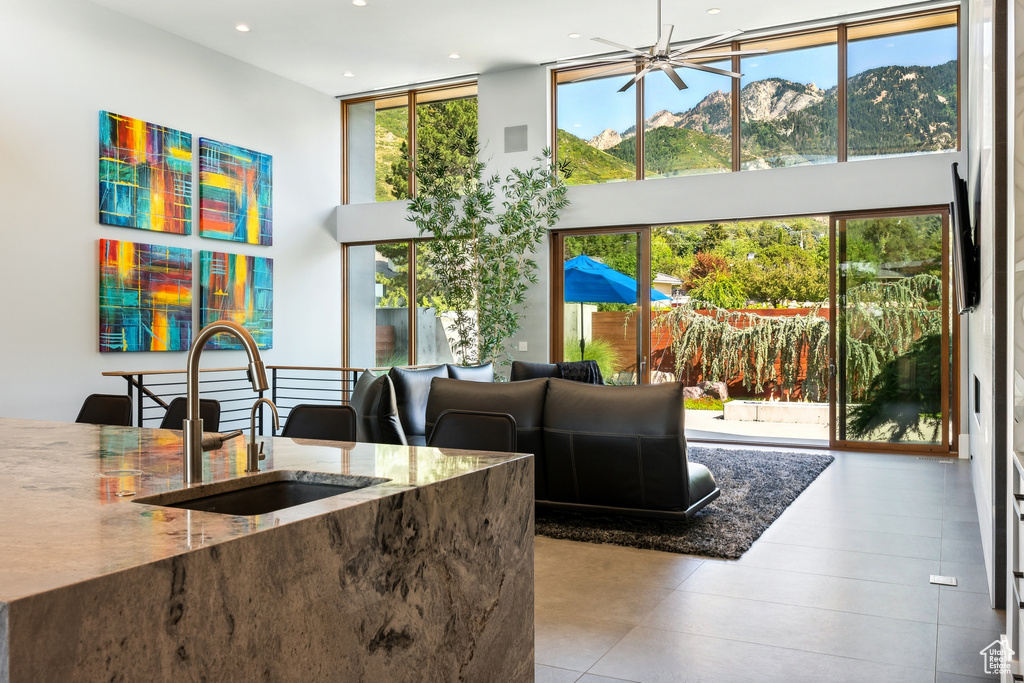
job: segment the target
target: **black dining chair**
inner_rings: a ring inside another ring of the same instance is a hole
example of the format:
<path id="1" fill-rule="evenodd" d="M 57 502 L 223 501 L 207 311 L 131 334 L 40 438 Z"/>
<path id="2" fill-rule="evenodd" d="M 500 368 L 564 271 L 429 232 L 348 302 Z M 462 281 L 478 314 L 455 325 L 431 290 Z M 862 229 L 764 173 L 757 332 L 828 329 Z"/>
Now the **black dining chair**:
<path id="1" fill-rule="evenodd" d="M 86 398 L 75 421 L 77 423 L 117 426 L 132 426 L 132 405 L 131 398 L 126 395 L 92 394 Z"/>
<path id="2" fill-rule="evenodd" d="M 160 425 L 160 429 L 174 429 L 181 430 L 183 421 L 187 418 L 187 397 L 177 397 L 171 401 L 167 408 Z M 219 432 L 219 424 L 221 409 L 219 401 L 214 399 L 200 399 L 199 405 L 200 411 L 199 417 L 203 420 L 203 431 L 208 432 Z"/>
<path id="3" fill-rule="evenodd" d="M 440 413 L 426 444 L 435 447 L 500 452 L 517 452 L 516 420 L 510 414 L 450 409 Z"/>
<path id="4" fill-rule="evenodd" d="M 334 405 L 300 404 L 291 409 L 281 433 L 282 437 L 340 441 L 355 441 L 357 416 L 354 409 L 347 405 Z"/>

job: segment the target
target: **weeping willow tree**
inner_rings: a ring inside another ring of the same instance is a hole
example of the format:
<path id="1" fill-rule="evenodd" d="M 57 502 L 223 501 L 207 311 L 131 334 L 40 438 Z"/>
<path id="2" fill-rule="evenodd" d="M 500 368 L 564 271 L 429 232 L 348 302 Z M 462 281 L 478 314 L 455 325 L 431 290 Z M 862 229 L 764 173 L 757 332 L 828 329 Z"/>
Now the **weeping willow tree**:
<path id="1" fill-rule="evenodd" d="M 760 393 L 769 385 L 790 393 L 799 388 L 802 397 L 823 401 L 828 384 L 830 322 L 822 313 L 825 303 L 812 307 L 805 316 L 776 317 L 693 304 L 675 307 L 657 317 L 654 330 L 670 336 L 677 376 L 685 378 L 697 368 L 703 380 L 732 382 L 741 381 L 744 388 Z M 921 339 L 942 334 L 941 279 L 927 273 L 889 282 L 872 281 L 850 288 L 840 302 L 838 338 L 845 351 L 850 399 L 868 404 L 874 399 L 883 400 L 883 387 L 875 380 L 885 368 L 910 352 Z"/>

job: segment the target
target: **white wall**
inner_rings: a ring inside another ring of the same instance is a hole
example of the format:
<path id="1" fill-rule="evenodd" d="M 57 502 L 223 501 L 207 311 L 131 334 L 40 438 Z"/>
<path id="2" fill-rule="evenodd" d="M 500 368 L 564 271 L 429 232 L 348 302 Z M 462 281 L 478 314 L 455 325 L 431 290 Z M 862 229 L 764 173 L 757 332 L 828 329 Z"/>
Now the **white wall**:
<path id="1" fill-rule="evenodd" d="M 4 295 L 0 302 L 0 416 L 73 420 L 85 395 L 94 392 L 123 393 L 124 380 L 101 378 L 102 371 L 185 367 L 185 353 L 98 353 L 98 241 L 104 238 L 273 257 L 274 261 L 274 348 L 265 353 L 267 363 L 320 365 L 340 363 L 340 250 L 334 238 L 335 210 L 340 194 L 340 119 L 337 101 L 327 96 L 86 2 L 74 0 L 2 0 L 0 12 L 0 272 Z M 98 224 L 98 111 L 107 110 L 191 132 L 197 161 L 200 135 L 272 154 L 274 167 L 274 245 L 269 248 L 198 238 L 198 196 L 193 197 L 193 236 L 184 237 Z M 238 351 L 206 352 L 203 367 L 239 365 L 244 356 Z M 198 305 L 198 282 L 193 297 Z"/>
<path id="2" fill-rule="evenodd" d="M 579 228 L 719 220 L 869 209 L 947 204 L 950 200 L 949 165 L 954 161 L 965 162 L 965 153 L 944 153 L 909 157 L 859 161 L 847 163 L 572 187 L 569 191 L 570 206 L 564 213 L 559 228 Z M 479 83 L 479 125 L 483 154 L 490 170 L 502 172 L 513 166 L 527 167 L 551 141 L 549 75 L 543 66 L 480 76 Z M 340 242 L 399 239 L 418 236 L 415 226 L 405 220 L 407 201 L 376 204 L 353 204 L 339 207 L 337 233 Z M 543 271 L 527 302 L 530 307 L 521 335 L 513 341 L 528 341 L 529 352 L 515 354 L 522 359 L 548 361 L 549 313 L 548 244 L 537 257 Z M 504 127 L 527 124 L 529 151 L 510 154 L 503 153 Z"/>
<path id="3" fill-rule="evenodd" d="M 1006 112 L 1000 109 L 998 91 L 1004 84 L 1006 65 L 1000 58 L 997 44 L 1006 28 L 1005 0 L 971 0 L 966 33 L 969 42 L 967 79 L 969 174 L 970 197 L 980 211 L 974 216 L 981 250 L 981 296 L 977 309 L 966 318 L 968 349 L 964 391 L 970 398 L 967 415 L 972 476 L 992 604 L 996 607 L 1003 606 L 1006 587 L 1006 546 L 1007 476 L 1009 443 L 1008 348 L 1011 329 L 1007 278 L 1008 264 L 1012 258 L 1012 249 L 1007 249 L 1005 199 L 1006 177 Z M 980 400 L 973 399 L 975 377 L 980 385 Z"/>

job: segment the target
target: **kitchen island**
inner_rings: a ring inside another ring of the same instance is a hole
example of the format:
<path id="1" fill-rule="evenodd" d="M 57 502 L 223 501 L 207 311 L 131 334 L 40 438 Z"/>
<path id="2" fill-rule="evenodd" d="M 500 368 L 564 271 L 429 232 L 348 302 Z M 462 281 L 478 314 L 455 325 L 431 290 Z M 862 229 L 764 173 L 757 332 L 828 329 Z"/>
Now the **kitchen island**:
<path id="1" fill-rule="evenodd" d="M 137 503 L 136 498 L 185 490 L 181 474 L 181 435 L 176 431 L 0 419 L 0 681 L 142 680 L 527 681 L 533 678 L 533 462 L 531 456 L 392 446 L 267 438 L 262 471 L 341 475 L 379 483 L 344 494 L 258 515 L 240 516 Z M 204 455 L 204 483 L 245 479 L 244 437 Z"/>

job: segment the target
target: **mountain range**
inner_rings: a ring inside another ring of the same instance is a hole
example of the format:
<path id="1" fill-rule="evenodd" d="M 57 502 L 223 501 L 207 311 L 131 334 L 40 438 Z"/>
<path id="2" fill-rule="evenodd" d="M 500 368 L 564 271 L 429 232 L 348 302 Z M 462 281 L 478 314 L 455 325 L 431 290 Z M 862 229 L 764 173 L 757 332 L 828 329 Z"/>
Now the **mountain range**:
<path id="1" fill-rule="evenodd" d="M 848 153 L 849 157 L 902 154 L 955 148 L 957 139 L 957 61 L 930 67 L 881 66 L 855 75 L 847 80 Z M 838 126 L 838 87 L 824 89 L 775 77 L 751 82 L 740 90 L 741 163 L 743 168 L 767 168 L 836 158 Z M 685 112 L 658 111 L 645 120 L 645 165 L 648 177 L 730 169 L 731 163 L 731 97 L 726 93 L 716 90 Z M 571 162 L 573 171 L 568 181 L 573 184 L 635 177 L 635 125 L 621 131 L 607 129 L 586 141 L 563 130 L 558 130 L 559 158 Z"/>

